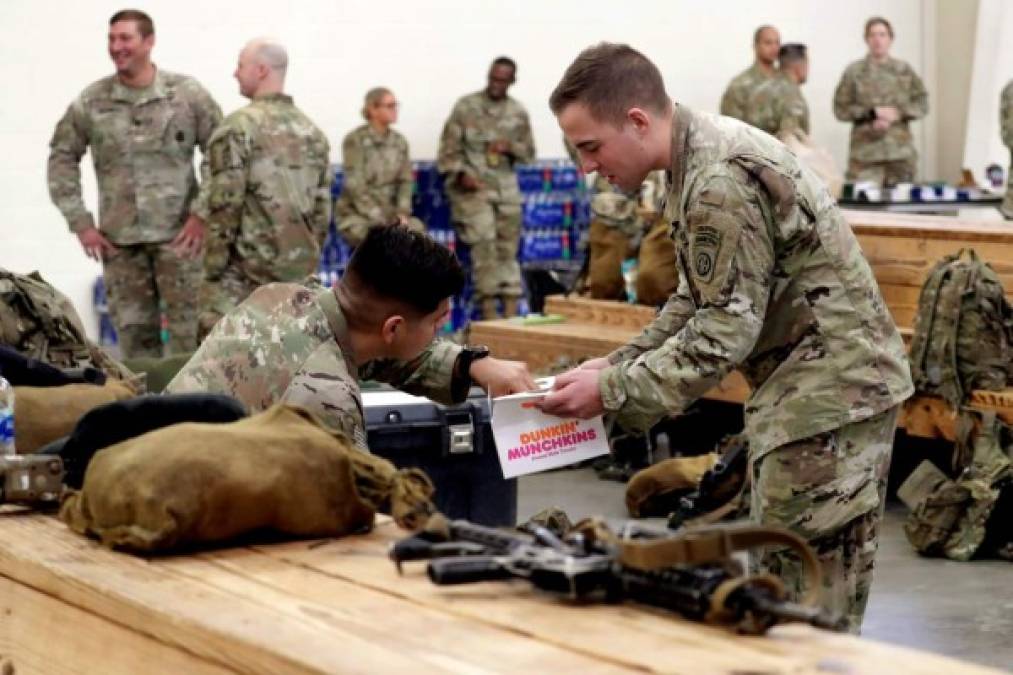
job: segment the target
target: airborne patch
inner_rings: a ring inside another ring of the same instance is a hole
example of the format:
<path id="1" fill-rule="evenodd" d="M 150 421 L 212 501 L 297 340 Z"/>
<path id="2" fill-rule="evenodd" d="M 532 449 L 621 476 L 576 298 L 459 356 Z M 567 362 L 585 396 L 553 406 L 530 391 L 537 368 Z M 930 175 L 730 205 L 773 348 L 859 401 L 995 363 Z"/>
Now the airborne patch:
<path id="1" fill-rule="evenodd" d="M 708 225 L 700 225 L 695 229 L 691 248 L 694 271 L 699 280 L 709 283 L 713 277 L 716 265 L 718 253 L 720 251 L 723 238 L 723 233 L 715 227 Z"/>

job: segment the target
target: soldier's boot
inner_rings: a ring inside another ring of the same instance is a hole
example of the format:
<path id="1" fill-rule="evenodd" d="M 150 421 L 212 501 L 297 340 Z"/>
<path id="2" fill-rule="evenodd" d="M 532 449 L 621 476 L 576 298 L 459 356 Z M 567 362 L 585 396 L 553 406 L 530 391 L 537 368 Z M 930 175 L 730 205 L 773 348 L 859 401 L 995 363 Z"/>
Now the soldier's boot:
<path id="1" fill-rule="evenodd" d="M 481 314 L 483 320 L 493 320 L 498 318 L 497 298 L 493 297 L 484 297 L 481 302 Z"/>
<path id="2" fill-rule="evenodd" d="M 518 314 L 518 310 L 519 298 L 515 297 L 504 297 L 503 300 L 504 309 L 503 316 L 507 318 L 519 315 Z"/>

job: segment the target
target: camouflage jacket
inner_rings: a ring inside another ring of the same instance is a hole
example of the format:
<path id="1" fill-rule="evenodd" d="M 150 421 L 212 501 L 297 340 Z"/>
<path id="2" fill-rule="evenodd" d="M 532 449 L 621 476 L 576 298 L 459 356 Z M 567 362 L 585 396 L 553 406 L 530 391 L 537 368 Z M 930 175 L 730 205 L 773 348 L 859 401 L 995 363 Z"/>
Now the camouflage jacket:
<path id="1" fill-rule="evenodd" d="M 1011 161 L 1009 174 L 1007 178 L 1008 182 L 1007 193 L 1002 205 L 1001 210 L 1005 218 L 1013 220 L 1013 79 L 1005 87 L 1002 92 L 1000 109 L 1001 131 L 1003 143 L 1011 150 Z"/>
<path id="2" fill-rule="evenodd" d="M 604 405 L 626 429 L 646 429 L 665 415 L 678 414 L 737 367 L 753 388 L 744 408 L 751 450 L 756 457 L 778 446 L 871 417 L 905 400 L 913 390 L 904 346 L 857 241 L 826 187 L 781 142 L 733 119 L 698 113 L 677 105 L 673 128 L 669 193 L 664 216 L 671 225 L 678 255 L 679 286 L 657 317 L 638 338 L 609 355 L 612 366 L 601 371 L 599 383 Z"/>
<path id="3" fill-rule="evenodd" d="M 913 159 L 917 156 L 908 122 L 925 116 L 928 111 L 928 96 L 922 81 L 906 62 L 891 58 L 882 64 L 877 64 L 868 57 L 848 65 L 834 94 L 834 113 L 839 120 L 852 122 L 849 158 L 854 161 L 877 162 Z M 874 130 L 872 109 L 878 106 L 895 106 L 902 118 L 884 131 Z"/>
<path id="4" fill-rule="evenodd" d="M 48 165 L 48 184 L 51 198 L 75 233 L 96 225 L 82 198 L 80 159 L 90 147 L 99 189 L 99 224 L 110 242 L 121 245 L 163 242 L 173 239 L 191 212 L 207 219 L 206 184 L 199 192 L 193 165 L 194 149 L 199 145 L 205 158 L 200 167 L 206 176 L 207 144 L 222 115 L 219 107 L 203 87 L 192 77 L 158 70 L 150 87 L 137 90 L 122 85 L 114 74 L 89 85 L 69 107 L 57 125 L 51 141 Z"/>
<path id="5" fill-rule="evenodd" d="M 745 117 L 738 118 L 778 138 L 794 131 L 801 131 L 808 135 L 810 131 L 808 106 L 801 92 L 801 87 L 785 75 L 780 73 L 776 76 L 761 81 L 749 94 Z"/>
<path id="6" fill-rule="evenodd" d="M 195 354 L 164 390 L 169 393 L 196 392 L 223 393 L 237 398 L 253 412 L 262 411 L 279 402 L 295 403 L 308 409 L 329 426 L 348 434 L 361 447 L 366 447 L 363 411 L 358 383 L 361 378 L 387 382 L 410 393 L 426 396 L 443 403 L 452 403 L 452 373 L 461 348 L 444 340 L 436 340 L 419 356 L 410 362 L 372 361 L 357 369 L 349 341 L 347 323 L 333 291 L 318 284 L 307 285 L 276 283 L 261 287 L 217 324 Z"/>
<path id="7" fill-rule="evenodd" d="M 343 165 L 345 178 L 342 191 L 335 208 L 339 216 L 358 215 L 378 224 L 389 224 L 400 214 L 410 215 L 413 184 L 413 176 L 408 143 L 404 136 L 391 128 L 384 137 L 379 135 L 366 123 L 349 133 L 343 141 Z"/>
<path id="8" fill-rule="evenodd" d="M 722 97 L 720 105 L 720 114 L 746 121 L 749 114 L 749 105 L 750 99 L 757 88 L 766 81 L 773 79 L 773 75 L 766 74 L 755 62 L 752 66 L 732 79 Z"/>
<path id="9" fill-rule="evenodd" d="M 535 157 L 535 146 L 527 112 L 520 103 L 509 97 L 494 102 L 483 90 L 463 97 L 457 101 L 443 129 L 438 150 L 437 166 L 440 173 L 452 176 L 461 173 L 470 174 L 482 182 L 489 197 L 505 203 L 520 203 L 521 198 L 514 169 L 515 165 L 533 161 Z M 509 140 L 511 150 L 506 154 L 492 153 L 487 147 L 495 140 Z M 452 197 L 457 191 L 453 180 L 447 180 L 447 188 Z"/>
<path id="10" fill-rule="evenodd" d="M 210 169 L 208 201 L 209 215 L 205 259 L 205 277 L 213 281 L 219 278 L 227 267 L 235 267 L 246 277 L 258 283 L 300 280 L 315 271 L 330 221 L 331 204 L 330 189 L 332 178 L 329 168 L 329 145 L 325 136 L 294 104 L 290 96 L 278 94 L 259 97 L 226 118 L 212 136 L 208 150 Z"/>

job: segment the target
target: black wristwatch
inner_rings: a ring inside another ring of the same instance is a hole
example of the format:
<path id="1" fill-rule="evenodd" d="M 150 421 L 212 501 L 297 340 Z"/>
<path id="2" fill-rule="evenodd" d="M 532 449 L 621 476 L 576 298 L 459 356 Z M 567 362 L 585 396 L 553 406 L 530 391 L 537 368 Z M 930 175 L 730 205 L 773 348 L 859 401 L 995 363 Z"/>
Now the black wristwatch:
<path id="1" fill-rule="evenodd" d="M 451 389 L 452 398 L 456 401 L 464 400 L 472 384 L 470 373 L 470 367 L 476 361 L 488 357 L 490 353 L 489 348 L 483 345 L 465 346 L 458 357 L 455 367 L 455 375 Z"/>

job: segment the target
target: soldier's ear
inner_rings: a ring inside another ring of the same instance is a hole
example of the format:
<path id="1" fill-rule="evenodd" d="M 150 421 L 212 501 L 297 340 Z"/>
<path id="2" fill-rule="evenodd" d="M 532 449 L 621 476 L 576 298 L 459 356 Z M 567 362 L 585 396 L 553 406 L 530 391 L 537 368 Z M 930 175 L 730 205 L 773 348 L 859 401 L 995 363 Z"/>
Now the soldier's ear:
<path id="1" fill-rule="evenodd" d="M 628 122 L 633 125 L 634 129 L 643 134 L 651 125 L 651 116 L 644 110 L 641 108 L 635 107 L 628 110 L 626 117 Z"/>
<path id="2" fill-rule="evenodd" d="M 385 319 L 381 325 L 381 338 L 386 346 L 392 345 L 400 333 L 404 332 L 405 328 L 405 321 L 404 317 L 398 314 L 394 314 Z"/>

